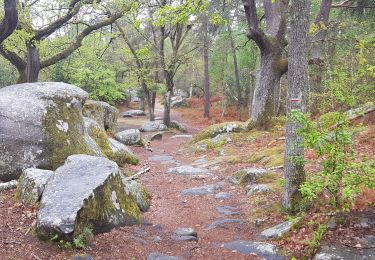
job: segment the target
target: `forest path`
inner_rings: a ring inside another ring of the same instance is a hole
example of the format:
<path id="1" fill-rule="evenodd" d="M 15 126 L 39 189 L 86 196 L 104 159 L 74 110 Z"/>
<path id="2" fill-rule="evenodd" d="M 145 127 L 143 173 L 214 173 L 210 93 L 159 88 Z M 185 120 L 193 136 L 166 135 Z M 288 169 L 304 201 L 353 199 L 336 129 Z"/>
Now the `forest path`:
<path id="1" fill-rule="evenodd" d="M 144 214 L 145 221 L 151 225 L 142 225 L 135 228 L 143 230 L 144 234 L 133 241 L 126 250 L 126 255 L 138 259 L 146 259 L 148 255 L 154 252 L 159 252 L 166 255 L 171 255 L 185 259 L 242 259 L 257 258 L 254 256 L 244 255 L 237 252 L 223 247 L 224 243 L 240 240 L 249 240 L 254 239 L 254 225 L 246 224 L 246 202 L 248 198 L 242 188 L 232 186 L 226 179 L 234 173 L 230 168 L 225 165 L 219 156 L 211 153 L 195 155 L 189 147 L 192 138 L 176 138 L 176 132 L 164 132 L 162 140 L 151 141 L 152 152 L 139 147 L 131 147 L 141 160 L 137 170 L 150 166 L 151 171 L 142 175 L 141 180 L 152 197 L 152 204 L 150 210 Z M 180 237 L 174 233 L 179 228 L 193 228 L 197 233 L 197 241 L 192 237 Z M 186 124 L 177 112 L 172 111 L 172 118 L 187 126 L 187 133 L 181 133 L 188 135 L 196 133 L 199 129 L 193 125 Z M 144 118 L 131 118 L 132 128 L 144 122 Z M 129 128 L 125 120 L 119 119 L 119 129 Z M 158 104 L 155 111 L 158 118 L 162 116 L 162 106 Z M 102 255 L 99 250 L 96 256 Z M 109 237 L 108 233 L 102 236 Z M 122 229 L 133 229 L 130 227 Z"/>

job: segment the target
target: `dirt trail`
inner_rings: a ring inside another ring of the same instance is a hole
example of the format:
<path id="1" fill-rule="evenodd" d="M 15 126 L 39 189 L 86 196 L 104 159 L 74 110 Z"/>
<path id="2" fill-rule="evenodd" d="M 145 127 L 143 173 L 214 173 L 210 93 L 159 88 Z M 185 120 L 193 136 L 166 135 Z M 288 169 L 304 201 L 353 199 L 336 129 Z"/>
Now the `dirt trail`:
<path id="1" fill-rule="evenodd" d="M 228 165 L 224 165 L 217 154 L 208 154 L 198 157 L 186 148 L 191 139 L 172 137 L 177 133 L 165 132 L 162 140 L 151 142 L 153 152 L 137 147 L 131 147 L 140 159 L 140 165 L 131 167 L 134 172 L 148 166 L 152 169 L 143 175 L 140 179 L 152 196 L 152 205 L 149 211 L 144 214 L 144 224 L 128 227 L 117 228 L 108 233 L 100 234 L 94 237 L 86 249 L 82 251 L 69 249 L 60 249 L 55 245 L 41 241 L 28 231 L 36 216 L 36 209 L 23 206 L 13 201 L 14 191 L 8 191 L 1 194 L 0 205 L 0 259 L 69 259 L 78 254 L 87 253 L 95 259 L 146 259 L 151 254 L 156 252 L 185 259 L 256 259 L 256 256 L 244 255 L 232 250 L 223 247 L 224 243 L 239 240 L 256 240 L 256 236 L 260 231 L 254 225 L 246 223 L 247 202 L 248 198 L 241 187 L 232 187 L 226 178 L 234 173 Z M 191 164 L 199 158 L 200 168 L 205 168 L 210 174 L 196 177 L 184 176 L 168 173 L 168 169 L 181 165 Z M 175 232 L 176 228 L 193 228 L 197 233 L 198 241 L 182 241 L 176 238 Z M 121 118 L 119 122 L 119 130 L 140 125 L 146 119 L 133 119 L 125 120 Z M 196 196 L 183 194 L 184 189 L 206 186 L 215 185 L 205 187 L 209 194 Z M 193 134 L 199 130 L 193 126 L 188 126 L 188 134 Z M 172 118 L 184 123 L 178 114 L 172 112 Z M 160 104 L 157 108 L 157 116 L 161 116 Z M 229 194 L 230 198 L 215 198 L 218 194 L 225 197 Z M 149 258 L 153 259 L 169 259 L 167 258 Z"/>

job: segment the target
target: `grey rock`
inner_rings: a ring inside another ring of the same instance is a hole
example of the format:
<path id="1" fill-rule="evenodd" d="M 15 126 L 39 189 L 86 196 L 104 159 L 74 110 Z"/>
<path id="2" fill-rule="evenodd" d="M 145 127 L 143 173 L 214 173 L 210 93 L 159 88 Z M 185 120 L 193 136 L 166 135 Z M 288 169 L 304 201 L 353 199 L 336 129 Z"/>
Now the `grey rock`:
<path id="1" fill-rule="evenodd" d="M 0 183 L 0 191 L 6 190 L 13 189 L 17 188 L 18 182 L 19 181 L 13 180 L 8 182 L 2 183 Z"/>
<path id="2" fill-rule="evenodd" d="M 256 242 L 240 240 L 239 240 L 224 244 L 224 248 L 226 248 L 230 250 L 234 250 L 240 253 L 247 255 L 254 255 L 254 254 L 265 259 L 270 260 L 280 260 L 285 259 L 280 255 L 279 254 L 276 246 L 271 244 L 260 242 Z"/>
<path id="3" fill-rule="evenodd" d="M 152 121 L 154 122 L 146 122 L 140 129 L 141 132 L 154 132 L 167 130 L 167 126 L 165 126 L 162 122 L 156 121 Z"/>
<path id="4" fill-rule="evenodd" d="M 375 257 L 375 248 L 365 248 L 359 249 L 348 247 L 338 245 L 338 246 L 332 245 L 334 246 L 322 246 L 322 247 L 319 252 L 315 255 L 313 259 L 316 260 L 340 260 L 338 259 L 347 260 L 351 260 L 374 259 Z"/>
<path id="5" fill-rule="evenodd" d="M 252 185 L 248 187 L 247 195 L 251 195 L 257 193 L 264 193 L 270 191 L 270 190 L 268 186 L 263 184 L 258 184 L 260 185 Z"/>
<path id="6" fill-rule="evenodd" d="M 86 101 L 83 107 L 83 111 L 82 112 L 85 117 L 88 117 L 98 122 L 101 127 L 106 130 L 111 130 L 115 129 L 117 125 L 117 121 L 119 113 L 117 109 L 109 104 L 105 102 L 101 101 L 87 100 L 89 101 Z"/>
<path id="7" fill-rule="evenodd" d="M 170 128 L 173 128 L 178 130 L 182 132 L 186 132 L 187 131 L 186 126 L 179 122 L 174 120 L 173 119 L 170 123 Z"/>
<path id="8" fill-rule="evenodd" d="M 173 161 L 173 157 L 169 155 L 155 155 L 150 157 L 147 159 L 150 161 Z"/>
<path id="9" fill-rule="evenodd" d="M 236 172 L 235 171 L 234 175 L 228 180 L 232 183 L 236 185 L 242 185 L 256 182 L 259 177 L 262 176 L 267 173 L 267 170 L 260 168 L 249 168 L 247 169 L 243 169 Z"/>
<path id="10" fill-rule="evenodd" d="M 198 241 L 198 238 L 195 236 L 180 236 L 176 235 L 178 236 L 172 236 L 172 239 L 178 241 Z"/>
<path id="11" fill-rule="evenodd" d="M 261 239 L 266 239 L 280 237 L 289 231 L 293 226 L 293 222 L 291 221 L 286 221 L 284 222 L 279 224 L 273 227 L 267 229 L 261 232 L 261 236 L 260 234 Z"/>
<path id="12" fill-rule="evenodd" d="M 127 117 L 142 116 L 146 116 L 146 115 L 145 111 L 139 110 L 128 110 L 130 111 L 126 111 L 121 114 L 123 117 Z"/>
<path id="13" fill-rule="evenodd" d="M 174 90 L 174 95 L 176 96 L 185 97 L 185 98 L 189 96 L 189 95 L 185 90 L 181 89 L 178 89 Z"/>
<path id="14" fill-rule="evenodd" d="M 153 242 L 158 243 L 162 241 L 161 237 L 159 236 L 155 236 L 153 240 Z"/>
<path id="15" fill-rule="evenodd" d="M 139 130 L 137 129 L 128 129 L 115 134 L 115 139 L 124 144 L 129 145 L 140 145 L 141 143 L 141 134 Z"/>
<path id="16" fill-rule="evenodd" d="M 54 170 L 62 164 L 69 155 L 79 153 L 97 155 L 90 147 L 87 141 L 88 136 L 85 129 L 82 114 L 82 106 L 88 96 L 88 93 L 79 88 L 68 84 L 55 82 L 45 83 L 39 82 L 37 83 L 28 83 L 9 86 L 0 89 L 0 180 L 5 181 L 19 178 L 23 169 L 30 168 L 38 168 Z"/>
<path id="17" fill-rule="evenodd" d="M 192 228 L 178 228 L 177 230 L 176 228 L 175 234 L 179 236 L 192 236 L 197 237 L 197 232 Z"/>
<path id="18" fill-rule="evenodd" d="M 190 139 L 194 136 L 190 135 L 173 135 L 172 138 L 175 139 Z"/>
<path id="19" fill-rule="evenodd" d="M 162 132 L 158 132 L 158 133 L 153 134 L 150 139 L 151 141 L 158 140 L 162 140 L 163 134 Z"/>
<path id="20" fill-rule="evenodd" d="M 32 204 L 37 203 L 40 199 L 44 190 L 46 184 L 53 174 L 53 171 L 38 169 L 33 168 L 29 168 L 24 170 L 19 180 L 19 184 L 18 185 L 16 194 L 18 199 L 20 199 L 23 203 L 28 204 Z"/>
<path id="21" fill-rule="evenodd" d="M 80 255 L 76 255 L 72 257 L 72 260 L 94 260 L 94 259 L 91 255 L 87 254 L 78 254 Z"/>
<path id="22" fill-rule="evenodd" d="M 131 180 L 124 178 L 123 177 L 123 181 L 125 186 L 125 191 L 127 195 L 131 195 L 134 199 L 138 206 L 141 211 L 143 212 L 147 211 L 150 207 L 150 196 L 149 194 L 140 183 L 135 180 Z"/>
<path id="23" fill-rule="evenodd" d="M 179 96 L 176 96 L 171 98 L 171 105 L 170 103 L 171 108 L 174 108 L 187 107 L 188 103 L 187 105 L 187 100 L 183 97 Z"/>
<path id="24" fill-rule="evenodd" d="M 151 253 L 147 258 L 147 260 L 181 260 L 181 258 L 173 256 L 166 255 L 158 252 L 153 252 L 155 253 Z"/>
<path id="25" fill-rule="evenodd" d="M 226 228 L 224 227 L 228 224 L 235 223 L 240 223 L 240 224 L 244 222 L 242 219 L 221 219 L 213 222 L 208 226 L 207 230 L 211 230 L 217 228 Z"/>
<path id="26" fill-rule="evenodd" d="M 206 175 L 210 174 L 208 170 L 207 169 L 194 167 L 190 165 L 181 165 L 183 166 L 172 167 L 174 168 L 169 168 L 167 172 L 171 174 L 186 176 L 202 175 Z"/>
<path id="27" fill-rule="evenodd" d="M 105 232 L 116 226 L 136 224 L 140 222 L 141 216 L 140 210 L 132 196 L 126 194 L 120 170 L 117 164 L 105 158 L 86 155 L 73 155 L 68 157 L 64 165 L 58 168 L 55 173 L 48 182 L 43 193 L 37 218 L 36 230 L 39 236 L 46 239 L 56 236 L 65 239 L 72 239 L 80 229 L 90 225 L 93 229 L 94 233 Z M 95 210 L 95 215 L 91 212 Z M 128 208 L 131 212 L 127 212 Z"/>
<path id="28" fill-rule="evenodd" d="M 230 206 L 225 206 L 227 205 L 223 206 L 216 207 L 216 209 L 221 216 L 224 217 L 236 215 L 237 215 L 241 214 L 239 213 L 237 208 Z"/>
<path id="29" fill-rule="evenodd" d="M 215 199 L 222 200 L 230 199 L 232 196 L 232 194 L 228 192 L 221 192 L 217 193 L 214 197 Z"/>
<path id="30" fill-rule="evenodd" d="M 221 182 L 219 183 L 208 185 L 197 187 L 190 188 L 186 189 L 181 192 L 183 195 L 187 195 L 198 196 L 210 194 L 214 193 L 216 190 L 221 189 L 224 185 L 225 184 Z"/>

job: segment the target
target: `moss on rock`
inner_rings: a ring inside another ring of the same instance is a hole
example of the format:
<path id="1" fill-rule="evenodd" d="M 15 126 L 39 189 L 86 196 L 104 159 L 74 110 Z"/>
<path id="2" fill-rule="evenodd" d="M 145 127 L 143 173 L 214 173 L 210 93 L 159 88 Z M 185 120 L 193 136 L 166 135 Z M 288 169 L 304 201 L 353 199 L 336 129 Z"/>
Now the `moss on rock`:
<path id="1" fill-rule="evenodd" d="M 61 98 L 59 99 L 55 99 L 53 103 L 49 106 L 44 115 L 43 120 L 43 129 L 46 136 L 47 148 L 45 152 L 48 163 L 48 169 L 54 170 L 63 164 L 67 157 L 74 154 L 79 154 L 96 155 L 95 151 L 90 148 L 84 137 L 84 123 L 80 108 L 81 104 L 77 101 L 73 101 L 68 97 L 65 99 Z"/>
<path id="2" fill-rule="evenodd" d="M 222 133 L 237 132 L 245 132 L 249 131 L 252 127 L 252 124 L 250 120 L 246 122 L 228 122 L 212 125 L 205 128 L 198 133 L 193 137 L 193 142 L 196 143 L 200 141 L 205 139 L 212 138 Z"/>
<path id="3" fill-rule="evenodd" d="M 284 147 L 282 146 L 278 146 L 274 147 L 261 150 L 252 154 L 248 161 L 248 162 L 253 163 L 259 163 L 269 168 L 274 167 L 276 167 L 284 164 Z"/>

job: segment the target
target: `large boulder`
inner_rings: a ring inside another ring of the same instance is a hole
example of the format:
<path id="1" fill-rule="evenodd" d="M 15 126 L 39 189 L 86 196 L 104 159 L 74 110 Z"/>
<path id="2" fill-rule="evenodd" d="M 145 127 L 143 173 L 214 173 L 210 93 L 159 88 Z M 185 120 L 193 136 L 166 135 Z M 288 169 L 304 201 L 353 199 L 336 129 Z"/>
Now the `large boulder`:
<path id="1" fill-rule="evenodd" d="M 5 181 L 16 179 L 21 175 L 23 169 L 30 168 L 34 168 L 49 169 L 53 170 L 62 165 L 68 156 L 74 154 L 84 154 L 97 155 L 97 151 L 92 148 L 92 141 L 86 132 L 82 115 L 82 107 L 88 97 L 88 93 L 79 88 L 68 84 L 55 82 L 45 83 L 28 83 L 9 86 L 0 89 L 0 180 Z"/>
<path id="2" fill-rule="evenodd" d="M 117 121 L 119 113 L 117 109 L 117 108 L 114 107 L 105 102 L 99 101 L 89 100 L 84 104 L 83 111 L 83 115 L 92 119 L 99 123 L 99 124 L 103 129 L 108 130 L 113 130 L 115 129 L 117 125 Z"/>
<path id="3" fill-rule="evenodd" d="M 115 134 L 115 139 L 124 144 L 129 145 L 140 145 L 142 144 L 141 135 L 140 131 L 137 129 L 128 129 L 123 131 L 122 131 Z"/>
<path id="4" fill-rule="evenodd" d="M 37 203 L 40 199 L 45 188 L 46 184 L 53 174 L 53 171 L 38 169 L 30 168 L 24 170 L 19 180 L 17 189 L 16 194 L 16 198 L 20 200 L 22 203 L 29 204 L 33 204 Z"/>
<path id="5" fill-rule="evenodd" d="M 137 224 L 141 219 L 141 211 L 132 195 L 126 193 L 123 177 L 117 164 L 106 158 L 86 155 L 73 155 L 68 157 L 64 165 L 58 168 L 47 184 L 43 193 L 37 218 L 36 230 L 38 235 L 44 239 L 49 239 L 56 236 L 60 238 L 69 240 L 79 234 L 86 228 L 90 228 L 96 233 L 105 232 L 116 226 Z"/>

